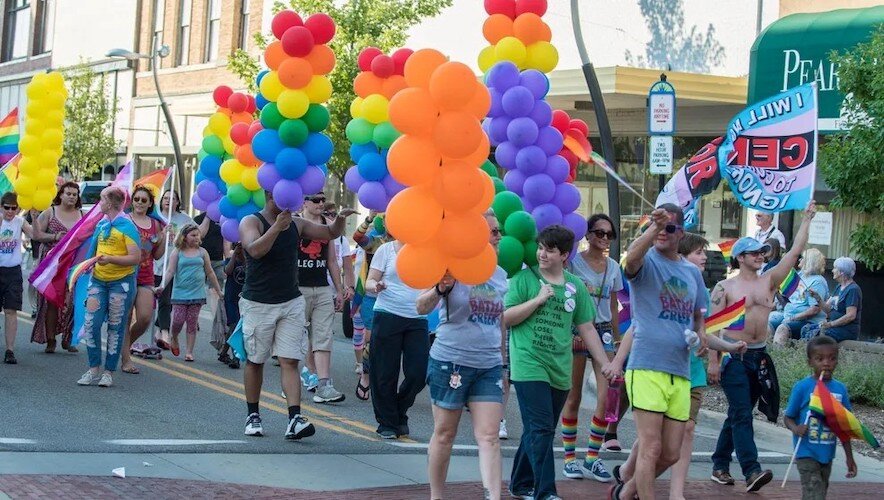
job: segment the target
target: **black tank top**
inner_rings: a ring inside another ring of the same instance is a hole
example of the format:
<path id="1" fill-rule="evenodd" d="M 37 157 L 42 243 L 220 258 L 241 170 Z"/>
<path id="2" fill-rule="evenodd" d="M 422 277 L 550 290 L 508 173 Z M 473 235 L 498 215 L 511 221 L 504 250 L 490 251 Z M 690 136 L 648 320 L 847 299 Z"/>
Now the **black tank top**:
<path id="1" fill-rule="evenodd" d="M 297 226 L 293 221 L 289 228 L 279 234 L 267 254 L 259 259 L 255 259 L 245 252 L 246 260 L 246 277 L 241 297 L 251 301 L 267 304 L 277 304 L 287 302 L 300 296 L 297 261 L 299 236 Z M 259 213 L 254 214 L 263 225 L 262 236 L 272 225 Z"/>
<path id="2" fill-rule="evenodd" d="M 314 287 L 329 286 L 327 261 L 329 240 L 313 240 L 301 238 L 298 250 L 298 260 L 299 286 Z M 322 222 L 326 222 L 323 217 Z"/>

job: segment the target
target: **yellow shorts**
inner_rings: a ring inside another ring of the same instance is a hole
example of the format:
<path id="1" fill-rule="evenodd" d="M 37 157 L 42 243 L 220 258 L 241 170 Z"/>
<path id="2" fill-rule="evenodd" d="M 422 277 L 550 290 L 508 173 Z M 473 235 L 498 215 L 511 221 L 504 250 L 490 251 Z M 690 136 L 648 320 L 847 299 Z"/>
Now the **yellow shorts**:
<path id="1" fill-rule="evenodd" d="M 685 422 L 690 418 L 691 396 L 690 381 L 685 378 L 654 370 L 636 369 L 638 370 L 627 370 L 625 378 L 627 391 L 631 405 L 635 409 L 662 414 L 666 417 L 676 421 Z"/>

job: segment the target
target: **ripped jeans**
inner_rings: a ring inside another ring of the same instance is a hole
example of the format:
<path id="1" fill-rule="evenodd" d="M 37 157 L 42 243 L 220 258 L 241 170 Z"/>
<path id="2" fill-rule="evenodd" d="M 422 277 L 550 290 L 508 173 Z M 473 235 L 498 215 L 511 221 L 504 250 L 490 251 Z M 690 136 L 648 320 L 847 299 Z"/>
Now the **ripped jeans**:
<path id="1" fill-rule="evenodd" d="M 129 315 L 136 293 L 136 276 L 134 273 L 126 277 L 113 281 L 104 281 L 93 277 L 89 284 L 86 305 L 86 313 L 83 328 L 87 346 L 89 368 L 100 367 L 102 350 L 101 343 L 101 332 L 102 326 L 107 320 L 107 351 L 105 361 L 105 370 L 110 371 L 116 371 L 126 329 L 125 322 Z"/>

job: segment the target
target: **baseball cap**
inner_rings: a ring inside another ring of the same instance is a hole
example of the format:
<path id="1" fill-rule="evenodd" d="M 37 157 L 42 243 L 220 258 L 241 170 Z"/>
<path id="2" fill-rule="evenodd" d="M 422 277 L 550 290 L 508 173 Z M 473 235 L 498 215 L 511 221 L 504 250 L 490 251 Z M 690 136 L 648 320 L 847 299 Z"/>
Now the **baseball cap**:
<path id="1" fill-rule="evenodd" d="M 741 237 L 734 245 L 732 249 L 732 256 L 735 258 L 743 253 L 759 251 L 767 252 L 771 249 L 770 245 L 764 244 L 751 237 Z"/>

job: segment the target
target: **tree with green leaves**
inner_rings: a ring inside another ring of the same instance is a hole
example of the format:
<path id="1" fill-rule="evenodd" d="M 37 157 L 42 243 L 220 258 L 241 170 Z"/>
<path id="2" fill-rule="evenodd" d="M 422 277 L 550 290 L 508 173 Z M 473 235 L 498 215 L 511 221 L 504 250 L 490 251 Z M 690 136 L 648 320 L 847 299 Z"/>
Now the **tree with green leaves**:
<path id="1" fill-rule="evenodd" d="M 827 184 L 835 190 L 837 195 L 833 201 L 834 206 L 854 209 L 862 215 L 862 222 L 852 231 L 850 236 L 851 252 L 873 270 L 884 268 L 884 170 L 881 166 L 884 140 L 884 60 L 881 56 L 884 52 L 884 25 L 873 34 L 869 42 L 861 44 L 844 54 L 833 53 L 829 58 L 837 65 L 840 90 L 845 96 L 842 115 L 845 121 L 845 131 L 832 135 L 820 150 L 820 168 Z"/>
<path id="2" fill-rule="evenodd" d="M 85 62 L 64 71 L 64 75 L 68 86 L 69 95 L 65 105 L 65 132 L 63 150 L 60 166 L 68 171 L 71 177 L 76 180 L 83 180 L 101 169 L 115 154 L 120 142 L 114 138 L 112 127 L 115 115 L 119 111 L 116 100 L 108 97 L 106 75 L 97 73 Z"/>
<path id="3" fill-rule="evenodd" d="M 374 46 L 386 53 L 403 45 L 407 39 L 407 30 L 420 23 L 423 19 L 433 17 L 452 4 L 452 0 L 289 0 L 285 2 L 275 2 L 273 13 L 289 8 L 304 16 L 321 11 L 331 16 L 337 25 L 336 35 L 329 45 L 336 55 L 337 63 L 333 72 L 329 75 L 334 91 L 328 103 L 331 120 L 328 128 L 325 132 L 332 140 L 335 146 L 334 154 L 327 165 L 329 172 L 337 178 L 337 188 L 342 189 L 343 176 L 352 164 L 349 155 L 349 144 L 345 135 L 345 128 L 351 118 L 349 111 L 351 102 L 356 98 L 353 88 L 353 82 L 359 72 L 357 61 L 359 53 L 366 47 Z M 255 78 L 261 67 L 258 59 L 239 49 L 229 60 L 228 68 L 245 82 L 251 92 L 256 92 Z M 256 34 L 257 46 L 263 50 L 272 39 L 271 34 Z"/>

